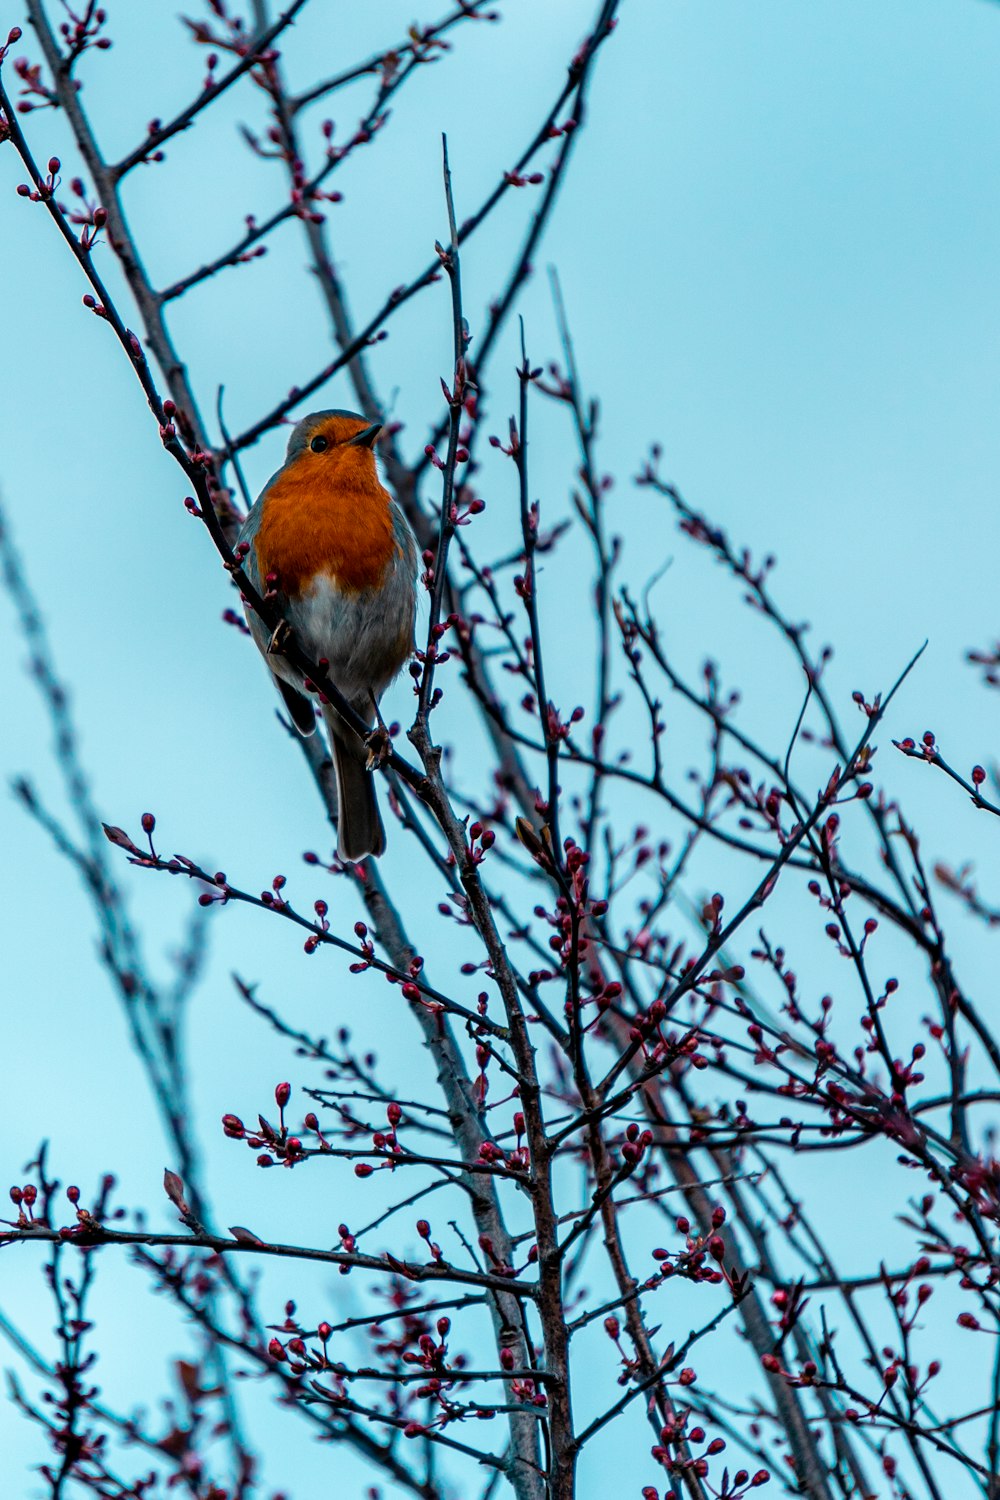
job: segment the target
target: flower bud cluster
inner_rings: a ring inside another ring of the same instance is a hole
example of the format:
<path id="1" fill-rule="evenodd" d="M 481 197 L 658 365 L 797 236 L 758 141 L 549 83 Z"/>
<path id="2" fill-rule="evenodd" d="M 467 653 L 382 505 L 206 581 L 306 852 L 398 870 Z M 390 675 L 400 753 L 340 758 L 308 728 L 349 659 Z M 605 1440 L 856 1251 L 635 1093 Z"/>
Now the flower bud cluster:
<path id="1" fill-rule="evenodd" d="M 698 1422 L 691 1424 L 691 1411 L 677 1408 L 660 1430 L 660 1440 L 651 1450 L 652 1457 L 678 1482 L 677 1487 L 666 1492 L 662 1500 L 679 1500 L 680 1491 L 686 1492 L 693 1480 L 698 1490 L 703 1487 L 696 1482 L 706 1480 L 710 1471 L 710 1461 L 725 1451 L 727 1442 L 720 1437 L 709 1440 L 705 1428 Z M 762 1468 L 752 1476 L 743 1468 L 731 1473 L 725 1469 L 721 1478 L 721 1487 L 711 1489 L 719 1500 L 741 1500 L 749 1491 L 758 1489 L 769 1481 L 770 1473 Z M 695 1384 L 696 1376 L 694 1370 L 684 1370 L 679 1380 L 682 1385 Z M 659 1500 L 659 1491 L 650 1485 L 642 1490 L 643 1500 Z"/>
<path id="2" fill-rule="evenodd" d="M 258 1115 L 258 1126 L 256 1130 L 248 1130 L 239 1116 L 229 1113 L 222 1116 L 223 1133 L 230 1139 L 245 1141 L 249 1149 L 258 1152 L 257 1165 L 266 1168 L 279 1164 L 290 1168 L 305 1160 L 307 1153 L 300 1138 L 290 1132 L 285 1123 L 285 1111 L 291 1095 L 291 1085 L 283 1081 L 275 1087 L 275 1100 L 279 1110 L 279 1124 L 275 1127 L 262 1114 Z M 317 1122 L 314 1128 L 318 1128 L 317 1118 L 313 1115 L 306 1118 Z"/>

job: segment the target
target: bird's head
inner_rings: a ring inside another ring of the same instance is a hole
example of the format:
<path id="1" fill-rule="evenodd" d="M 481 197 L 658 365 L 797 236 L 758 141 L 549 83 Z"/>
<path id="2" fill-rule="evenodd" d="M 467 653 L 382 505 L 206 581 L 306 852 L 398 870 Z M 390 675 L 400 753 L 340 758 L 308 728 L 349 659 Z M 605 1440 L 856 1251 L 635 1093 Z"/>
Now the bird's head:
<path id="1" fill-rule="evenodd" d="M 326 410 L 313 413 L 298 423 L 290 435 L 287 449 L 286 464 L 315 467 L 317 474 L 327 473 L 333 469 L 375 476 L 376 472 L 373 446 L 381 430 L 380 422 L 370 423 L 362 415 L 342 410 Z"/>

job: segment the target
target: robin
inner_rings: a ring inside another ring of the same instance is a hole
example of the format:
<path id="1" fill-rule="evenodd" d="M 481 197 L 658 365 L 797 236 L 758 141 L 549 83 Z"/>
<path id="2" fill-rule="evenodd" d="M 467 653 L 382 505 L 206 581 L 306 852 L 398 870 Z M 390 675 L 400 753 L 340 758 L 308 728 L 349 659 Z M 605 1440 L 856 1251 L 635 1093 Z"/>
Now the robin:
<path id="1" fill-rule="evenodd" d="M 268 482 L 247 516 L 238 540 L 248 546 L 243 568 L 260 594 L 272 588 L 283 598 L 284 616 L 304 651 L 316 662 L 326 659 L 329 677 L 367 725 L 378 715 L 378 700 L 401 669 L 414 647 L 417 552 L 415 538 L 400 508 L 380 482 L 373 449 L 382 426 L 352 412 L 326 409 L 303 418 L 290 434 L 285 463 Z M 327 703 L 321 707 L 329 735 L 338 792 L 338 853 L 343 860 L 356 861 L 385 850 L 385 832 L 377 804 L 366 744 Z M 312 700 L 304 694 L 302 677 L 281 654 L 279 641 L 250 609 L 247 621 L 298 731 L 310 735 L 317 724 Z"/>

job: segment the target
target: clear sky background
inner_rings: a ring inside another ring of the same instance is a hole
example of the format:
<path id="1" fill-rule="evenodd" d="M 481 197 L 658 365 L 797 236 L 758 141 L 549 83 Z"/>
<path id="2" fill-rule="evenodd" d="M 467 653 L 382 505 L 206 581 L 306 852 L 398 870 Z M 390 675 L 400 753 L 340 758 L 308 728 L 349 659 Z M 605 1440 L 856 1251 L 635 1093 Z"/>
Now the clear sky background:
<path id="1" fill-rule="evenodd" d="M 624 574 L 640 585 L 668 556 L 675 560 L 657 595 L 677 660 L 693 670 L 708 653 L 746 690 L 746 724 L 783 746 L 799 709 L 797 676 L 709 562 L 681 539 L 663 505 L 630 483 L 651 440 L 663 444 L 663 473 L 737 540 L 779 557 L 776 593 L 837 650 L 830 678 L 841 702 L 886 688 L 925 637 L 930 644 L 881 734 L 883 773 L 924 832 L 928 859 L 978 857 L 986 896 L 998 895 L 994 831 L 929 771 L 892 757 L 889 738 L 933 727 L 958 766 L 992 762 L 999 706 L 962 657 L 997 637 L 998 392 L 1000 388 L 1000 6 L 975 0 L 628 0 L 596 71 L 589 122 L 522 307 L 534 359 L 558 354 L 544 263 L 558 265 L 585 385 L 602 399 L 601 464 L 617 476 L 610 522 L 626 539 Z M 311 787 L 287 753 L 258 658 L 218 617 L 230 598 L 211 546 L 183 509 L 184 484 L 159 447 L 138 387 L 107 330 L 79 305 L 84 283 L 42 210 L 13 196 L 23 174 L 10 148 L 0 150 L 4 384 L 0 421 L 0 486 L 21 554 L 47 616 L 56 663 L 68 683 L 100 811 L 132 829 L 145 808 L 157 812 L 163 842 L 260 889 L 279 870 L 312 899 L 301 851 L 328 847 Z M 152 1222 L 171 1222 L 158 1187 L 165 1149 L 115 1003 L 95 963 L 92 914 L 65 867 L 6 791 L 0 797 L 3 862 L 3 1182 L 14 1181 L 44 1136 L 59 1175 L 88 1189 L 106 1168 L 119 1173 L 125 1203 L 152 1205 Z M 447 130 L 460 219 L 511 164 L 553 97 L 593 8 L 576 0 L 500 4 L 503 24 L 459 29 L 455 51 L 405 88 L 384 139 L 347 165 L 333 219 L 335 252 L 359 320 L 423 266 L 444 229 L 438 137 Z M 414 1066 L 415 1038 L 392 1024 L 387 986 L 347 984 L 341 964 L 303 957 L 298 941 L 232 909 L 212 923 L 213 958 L 190 1019 L 191 1074 L 219 1221 L 320 1243 L 356 1205 L 327 1202 L 317 1173 L 259 1173 L 214 1124 L 225 1110 L 252 1115 L 300 1065 L 243 1013 L 228 975 L 237 968 L 299 1024 L 329 1031 L 347 1016 L 401 1074 Z M 230 426 L 240 429 L 328 358 L 327 330 L 292 226 L 264 259 L 229 273 L 178 306 L 172 325 L 207 412 L 224 382 Z M 165 284 L 230 243 L 243 218 L 280 202 L 277 175 L 238 148 L 234 129 L 260 109 L 249 87 L 130 182 L 126 198 L 154 280 Z M 203 69 L 169 6 L 110 7 L 114 49 L 83 67 L 96 128 L 112 157 L 133 147 L 150 115 L 168 116 L 196 90 Z M 412 455 L 422 449 L 450 362 L 446 290 L 427 291 L 393 323 L 371 364 Z M 133 1398 L 135 1370 L 185 1346 L 171 1314 L 126 1264 L 104 1257 L 96 1309 L 104 1329 L 99 1379 L 112 1403 Z M 316 0 L 282 50 L 297 84 L 338 69 L 406 31 L 411 1 L 349 6 Z M 29 773 L 60 806 L 47 729 L 2 599 L 0 773 Z M 529 200 L 518 194 L 463 258 L 467 314 L 475 333 L 517 240 Z M 155 965 L 177 943 L 192 892 L 121 870 Z M 549 520 L 566 513 L 573 466 L 565 423 L 546 413 L 536 427 L 533 484 Z M 3 1255 L 0 1304 L 36 1333 L 53 1321 L 31 1249 Z M 590 598 L 563 575 L 545 615 L 572 700 L 572 650 Z M 33 1496 L 40 1440 L 9 1408 L 0 1407 L 2 1469 Z M 990 1015 L 994 965 L 990 941 L 953 913 L 970 988 Z M 878 1176 L 831 1187 L 854 1196 L 843 1243 L 872 1258 Z M 387 879 L 433 911 L 418 858 L 390 828 Z M 490 430 L 501 431 L 516 399 L 514 329 L 492 371 Z M 37 157 L 73 158 L 60 120 L 45 111 L 25 121 Z M 513 520 L 510 474 L 496 462 L 481 477 L 494 526 Z M 329 1480 L 329 1454 L 306 1444 L 295 1456 L 296 1500 Z M 284 436 L 274 433 L 246 455 L 249 484 L 256 490 L 282 459 Z M 333 101 L 339 139 L 349 134 L 369 97 L 367 83 Z M 316 1278 L 308 1318 L 349 1285 L 340 1278 Z M 257 1403 L 265 1446 L 286 1421 Z M 323 403 L 352 405 L 346 382 L 335 381 Z M 387 705 L 400 718 L 410 708 L 404 683 Z M 276 1318 L 289 1281 L 272 1276 Z M 635 1487 L 655 1476 L 637 1459 Z"/>

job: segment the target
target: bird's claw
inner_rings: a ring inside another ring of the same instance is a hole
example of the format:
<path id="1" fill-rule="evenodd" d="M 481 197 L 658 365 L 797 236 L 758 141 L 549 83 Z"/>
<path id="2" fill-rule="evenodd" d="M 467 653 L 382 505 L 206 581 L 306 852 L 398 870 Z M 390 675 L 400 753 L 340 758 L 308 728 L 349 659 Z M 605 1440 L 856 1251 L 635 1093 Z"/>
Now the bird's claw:
<path id="1" fill-rule="evenodd" d="M 287 620 L 281 620 L 275 628 L 267 647 L 267 655 L 282 655 L 291 636 L 291 630 Z"/>
<path id="2" fill-rule="evenodd" d="M 381 767 L 389 760 L 391 753 L 391 740 L 386 726 L 380 722 L 365 738 L 364 742 L 367 750 L 366 768 L 370 771 Z"/>

